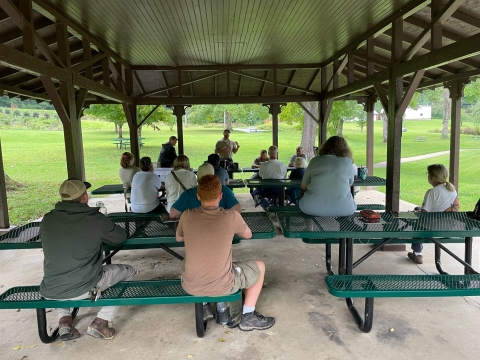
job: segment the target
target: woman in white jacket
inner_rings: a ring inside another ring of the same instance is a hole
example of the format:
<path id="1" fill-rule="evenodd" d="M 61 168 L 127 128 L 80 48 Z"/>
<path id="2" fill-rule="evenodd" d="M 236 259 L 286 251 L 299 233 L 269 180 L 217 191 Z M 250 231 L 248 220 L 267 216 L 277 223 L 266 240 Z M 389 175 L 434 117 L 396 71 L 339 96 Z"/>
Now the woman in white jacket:
<path id="1" fill-rule="evenodd" d="M 197 178 L 193 171 L 190 169 L 190 165 L 189 158 L 185 155 L 179 155 L 173 162 L 174 170 L 166 176 L 165 183 L 165 187 L 167 194 L 167 210 L 169 213 L 171 207 L 178 199 L 184 190 L 195 187 L 197 184 Z"/>

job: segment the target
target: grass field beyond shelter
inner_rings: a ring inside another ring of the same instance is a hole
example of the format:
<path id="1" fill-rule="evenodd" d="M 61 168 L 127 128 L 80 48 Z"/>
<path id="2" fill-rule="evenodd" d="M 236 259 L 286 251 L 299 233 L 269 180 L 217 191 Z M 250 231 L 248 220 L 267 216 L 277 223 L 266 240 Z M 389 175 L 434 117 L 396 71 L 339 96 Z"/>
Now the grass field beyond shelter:
<path id="1" fill-rule="evenodd" d="M 40 217 L 51 209 L 58 200 L 58 187 L 67 176 L 63 135 L 62 131 L 16 130 L 1 130 L 1 136 L 5 174 L 23 185 L 14 190 L 9 190 L 7 194 L 11 224 L 18 225 Z M 111 123 L 92 121 L 82 121 L 86 177 L 94 189 L 106 184 L 119 183 L 118 173 L 120 156 L 124 150 L 117 149 L 110 139 L 118 137 Z M 473 135 L 461 135 L 460 174 L 459 195 L 463 210 L 472 210 L 480 195 L 480 140 L 473 140 Z M 427 121 L 405 121 L 404 125 L 407 129 L 402 138 L 402 158 L 428 154 L 449 150 L 450 141 L 441 139 L 440 133 L 432 131 L 441 129 L 441 119 Z M 426 175 L 426 166 L 433 163 L 442 163 L 448 167 L 449 163 L 449 155 L 443 155 L 438 157 L 401 164 L 401 199 L 420 205 L 424 194 L 429 187 Z M 185 153 L 190 159 L 191 166 L 196 168 L 213 152 L 216 141 L 222 137 L 222 128 L 206 128 L 191 127 L 184 129 Z M 234 159 L 242 167 L 249 167 L 261 149 L 267 149 L 272 143 L 272 133 L 268 131 L 263 133 L 246 133 L 234 129 L 231 135 L 231 139 L 238 141 L 241 146 Z M 167 126 L 158 131 L 145 127 L 142 133 L 145 144 L 141 150 L 141 156 L 150 156 L 153 161 L 157 160 L 161 144 L 166 142 L 171 135 L 176 135 L 176 128 L 172 132 Z M 366 131 L 361 132 L 356 123 L 346 123 L 343 134 L 352 149 L 356 164 L 365 166 L 366 152 L 365 148 L 366 138 Z M 301 143 L 301 131 L 288 130 L 279 132 L 279 160 L 286 162 L 295 152 L 295 148 Z M 375 122 L 374 163 L 386 161 L 386 144 L 382 142 L 382 122 Z M 385 168 L 376 168 L 374 174 L 380 176 L 385 176 Z M 420 136 L 428 137 L 426 142 L 414 142 L 414 138 Z M 252 174 L 243 174 L 239 177 L 247 178 Z M 128 129 L 124 128 L 124 136 L 128 136 Z"/>

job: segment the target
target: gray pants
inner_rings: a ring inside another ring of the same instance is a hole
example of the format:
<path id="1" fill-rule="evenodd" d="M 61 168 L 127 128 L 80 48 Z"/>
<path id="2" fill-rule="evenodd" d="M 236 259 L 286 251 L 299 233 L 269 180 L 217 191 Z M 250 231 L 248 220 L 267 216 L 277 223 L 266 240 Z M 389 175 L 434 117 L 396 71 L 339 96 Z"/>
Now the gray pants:
<path id="1" fill-rule="evenodd" d="M 103 265 L 103 273 L 102 277 L 98 283 L 97 286 L 103 291 L 121 281 L 130 280 L 135 275 L 135 271 L 133 267 L 129 265 L 117 264 Z M 118 306 L 110 306 L 106 307 L 102 307 L 97 314 L 97 317 L 111 322 L 115 316 L 118 310 Z M 59 321 L 63 316 L 71 316 L 71 308 L 56 308 Z M 69 299 L 61 299 L 64 300 L 78 300 L 88 298 L 89 294 L 87 293 L 77 297 Z"/>

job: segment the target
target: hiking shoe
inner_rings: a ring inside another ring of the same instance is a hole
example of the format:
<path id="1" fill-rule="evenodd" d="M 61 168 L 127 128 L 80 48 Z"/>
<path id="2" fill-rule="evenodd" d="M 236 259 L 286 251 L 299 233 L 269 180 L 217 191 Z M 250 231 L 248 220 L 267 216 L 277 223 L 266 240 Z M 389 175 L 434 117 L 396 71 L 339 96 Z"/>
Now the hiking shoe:
<path id="1" fill-rule="evenodd" d="M 423 264 L 423 256 L 421 255 L 415 255 L 415 253 L 413 252 L 409 252 L 408 254 L 408 258 L 409 258 L 415 262 L 415 263 L 419 264 Z"/>
<path id="2" fill-rule="evenodd" d="M 106 340 L 110 340 L 114 338 L 116 334 L 115 329 L 110 327 L 109 328 L 108 322 L 107 320 L 101 319 L 97 317 L 96 317 L 87 329 L 87 334 L 93 337 L 94 337 Z"/>
<path id="3" fill-rule="evenodd" d="M 66 341 L 76 339 L 80 337 L 80 335 L 79 331 L 75 328 L 73 324 L 73 320 L 71 316 L 65 316 L 59 319 L 59 335 L 62 341 Z"/>
<path id="4" fill-rule="evenodd" d="M 265 317 L 259 313 L 255 311 L 249 313 L 243 314 L 241 321 L 239 325 L 240 330 L 244 331 L 261 330 L 269 329 L 271 327 L 275 324 L 275 319 L 272 317 Z"/>
<path id="5" fill-rule="evenodd" d="M 210 320 L 214 318 L 214 316 L 210 308 L 209 304 L 203 304 L 203 320 L 206 321 Z"/>

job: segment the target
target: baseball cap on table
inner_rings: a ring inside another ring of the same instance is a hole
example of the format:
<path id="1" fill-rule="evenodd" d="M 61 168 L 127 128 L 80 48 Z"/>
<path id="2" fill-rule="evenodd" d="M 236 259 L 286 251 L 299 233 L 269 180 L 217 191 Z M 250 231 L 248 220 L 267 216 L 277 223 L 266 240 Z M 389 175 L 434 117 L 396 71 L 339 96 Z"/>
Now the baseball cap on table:
<path id="1" fill-rule="evenodd" d="M 213 167 L 212 165 L 208 163 L 205 163 L 198 167 L 197 174 L 198 179 L 206 175 L 214 175 L 215 172 Z"/>
<path id="2" fill-rule="evenodd" d="M 75 178 L 71 178 L 64 181 L 61 185 L 59 191 L 60 197 L 61 195 L 62 200 L 66 200 L 68 201 L 73 200 L 78 198 L 85 193 L 86 189 L 90 188 L 91 184 L 88 182 L 83 182 Z"/>

